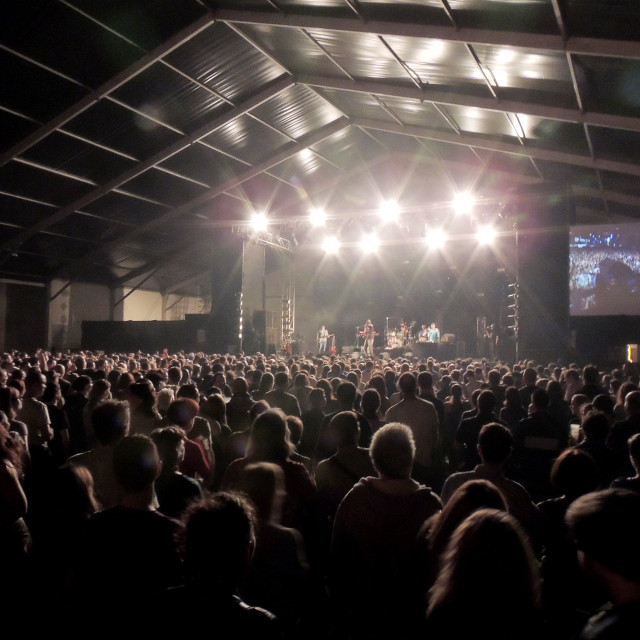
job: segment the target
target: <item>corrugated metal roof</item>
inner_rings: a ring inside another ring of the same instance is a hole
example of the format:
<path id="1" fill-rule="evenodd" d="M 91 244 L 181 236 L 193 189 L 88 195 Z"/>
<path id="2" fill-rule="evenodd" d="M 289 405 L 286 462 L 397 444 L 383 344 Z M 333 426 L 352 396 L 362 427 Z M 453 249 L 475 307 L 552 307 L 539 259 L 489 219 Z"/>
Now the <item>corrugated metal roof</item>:
<path id="1" fill-rule="evenodd" d="M 640 69 L 639 4 L 631 0 L 504 1 L 456 0 L 359 0 L 235 0 L 203 2 L 199 0 L 61 0 L 55 3 L 10 0 L 0 31 L 0 125 L 3 129 L 0 163 L 0 275 L 48 278 L 61 273 L 88 275 L 94 281 L 140 275 L 147 265 L 158 270 L 151 281 L 161 286 L 188 278 L 199 270 L 210 225 L 243 221 L 255 210 L 267 209 L 270 216 L 290 221 L 305 215 L 310 204 L 323 203 L 354 212 L 371 210 L 377 198 L 401 189 L 407 209 L 428 208 L 458 188 L 472 186 L 488 197 L 547 180 L 573 196 L 576 220 L 602 215 L 640 217 Z M 175 253 L 180 244 L 194 243 L 198 256 Z M 162 255 L 170 256 L 169 265 L 157 264 Z"/>

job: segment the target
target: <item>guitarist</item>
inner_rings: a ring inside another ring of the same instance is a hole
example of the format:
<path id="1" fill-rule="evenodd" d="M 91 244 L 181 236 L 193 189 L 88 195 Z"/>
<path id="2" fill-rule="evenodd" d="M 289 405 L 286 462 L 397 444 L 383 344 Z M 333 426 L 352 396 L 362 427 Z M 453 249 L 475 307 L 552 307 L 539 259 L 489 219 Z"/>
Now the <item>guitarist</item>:
<path id="1" fill-rule="evenodd" d="M 318 332 L 317 337 L 318 347 L 319 353 L 327 353 L 327 342 L 330 335 L 325 325 L 322 325 Z"/>

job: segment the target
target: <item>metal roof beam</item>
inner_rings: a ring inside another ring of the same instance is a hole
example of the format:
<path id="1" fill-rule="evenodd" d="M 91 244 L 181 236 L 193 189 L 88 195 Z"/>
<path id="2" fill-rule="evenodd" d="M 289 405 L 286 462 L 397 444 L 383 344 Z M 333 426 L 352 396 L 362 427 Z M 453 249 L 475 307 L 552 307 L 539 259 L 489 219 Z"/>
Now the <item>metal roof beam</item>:
<path id="1" fill-rule="evenodd" d="M 432 85 L 425 85 L 422 90 L 414 86 L 400 86 L 389 83 L 373 81 L 352 81 L 338 78 L 304 75 L 296 75 L 295 82 L 312 87 L 409 99 L 429 103 L 479 108 L 493 111 L 517 113 L 554 120 L 636 131 L 640 131 L 640 117 L 582 111 L 577 109 L 504 99 L 497 101 L 493 98 L 460 94 L 434 89 Z"/>
<path id="2" fill-rule="evenodd" d="M 640 58 L 640 41 L 629 41 L 588 37 L 569 37 L 565 40 L 560 34 L 545 34 L 530 32 L 521 32 L 425 24 L 419 21 L 413 22 L 362 20 L 355 18 L 334 17 L 325 15 L 270 13 L 266 12 L 225 9 L 212 10 L 213 17 L 220 21 L 237 24 L 269 25 L 277 27 L 301 29 L 318 29 L 329 31 L 423 38 L 430 38 L 463 43 L 521 47 L 533 49 L 612 57 Z"/>
<path id="3" fill-rule="evenodd" d="M 111 93 L 162 58 L 194 37 L 199 33 L 214 23 L 214 18 L 210 13 L 194 22 L 145 55 L 118 74 L 87 95 L 79 101 L 23 139 L 0 156 L 0 167 L 4 165 L 74 118 L 97 102 Z"/>
<path id="4" fill-rule="evenodd" d="M 207 203 L 212 199 L 264 172 L 310 146 L 319 142 L 349 126 L 349 120 L 345 118 L 338 119 L 302 137 L 296 142 L 288 143 L 279 151 L 257 165 L 246 170 L 239 175 L 220 184 L 178 207 L 166 212 L 155 219 L 140 226 L 119 237 L 104 244 L 97 250 L 101 253 L 108 252 L 116 247 L 124 241 L 128 241 L 160 226 Z M 91 256 L 83 256 L 69 262 L 65 267 L 86 261 Z"/>
<path id="5" fill-rule="evenodd" d="M 251 98 L 239 105 L 218 116 L 211 122 L 205 125 L 192 134 L 167 147 L 149 158 L 95 189 L 49 216 L 41 220 L 13 238 L 0 244 L 0 248 L 14 248 L 32 236 L 59 222 L 78 210 L 103 196 L 188 147 L 228 122 L 267 101 L 293 84 L 292 78 L 284 76 L 279 79 Z"/>
<path id="6" fill-rule="evenodd" d="M 209 277 L 212 273 L 214 269 L 210 268 L 203 271 L 200 271 L 196 274 L 171 285 L 161 290 L 161 295 L 168 295 L 201 279 L 205 277 Z"/>
<path id="7" fill-rule="evenodd" d="M 355 118 L 351 121 L 353 125 L 393 133 L 423 138 L 442 142 L 474 147 L 539 160 L 561 163 L 593 169 L 598 169 L 631 175 L 640 176 L 640 164 L 592 157 L 579 154 L 504 142 L 475 134 L 465 133 L 459 136 L 436 130 L 408 125 L 400 126 L 392 123 L 360 118 Z"/>
<path id="8" fill-rule="evenodd" d="M 640 196 L 607 190 L 576 186 L 572 186 L 572 191 L 576 196 L 580 196 L 603 200 L 640 208 Z"/>
<path id="9" fill-rule="evenodd" d="M 192 254 L 194 249 L 193 245 L 189 244 L 169 253 L 162 255 L 151 260 L 140 266 L 133 269 L 127 274 L 115 280 L 114 284 L 122 285 L 126 282 L 139 277 L 151 271 L 168 264 L 188 254 Z"/>

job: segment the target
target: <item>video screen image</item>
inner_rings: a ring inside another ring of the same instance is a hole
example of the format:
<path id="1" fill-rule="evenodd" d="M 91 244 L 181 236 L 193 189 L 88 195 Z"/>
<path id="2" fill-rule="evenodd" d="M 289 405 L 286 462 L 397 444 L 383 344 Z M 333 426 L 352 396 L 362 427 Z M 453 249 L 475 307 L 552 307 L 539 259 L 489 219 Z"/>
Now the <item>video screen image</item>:
<path id="1" fill-rule="evenodd" d="M 570 314 L 575 316 L 584 315 L 640 315 L 640 222 L 631 224 L 579 226 L 571 227 L 569 242 L 569 264 Z"/>

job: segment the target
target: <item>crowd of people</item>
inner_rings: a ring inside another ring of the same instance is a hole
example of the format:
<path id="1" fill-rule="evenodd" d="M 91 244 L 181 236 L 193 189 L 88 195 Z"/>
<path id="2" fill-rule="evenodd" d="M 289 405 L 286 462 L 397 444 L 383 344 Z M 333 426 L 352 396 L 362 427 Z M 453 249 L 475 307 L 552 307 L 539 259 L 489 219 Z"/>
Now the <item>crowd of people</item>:
<path id="1" fill-rule="evenodd" d="M 348 356 L 207 355 L 202 353 L 108 354 L 100 352 L 5 352 L 0 356 L 0 606 L 21 620 L 21 629 L 65 630 L 97 628 L 170 634 L 199 630 L 254 634 L 267 638 L 463 638 L 470 634 L 493 638 L 612 639 L 637 637 L 640 614 L 640 380 L 634 363 L 607 372 L 588 366 L 460 360 L 352 358 Z"/>

